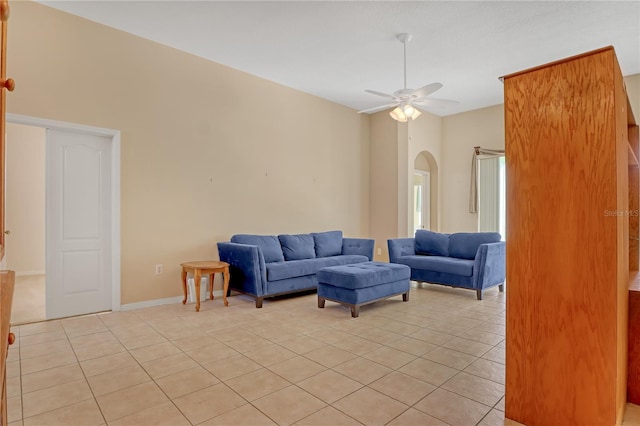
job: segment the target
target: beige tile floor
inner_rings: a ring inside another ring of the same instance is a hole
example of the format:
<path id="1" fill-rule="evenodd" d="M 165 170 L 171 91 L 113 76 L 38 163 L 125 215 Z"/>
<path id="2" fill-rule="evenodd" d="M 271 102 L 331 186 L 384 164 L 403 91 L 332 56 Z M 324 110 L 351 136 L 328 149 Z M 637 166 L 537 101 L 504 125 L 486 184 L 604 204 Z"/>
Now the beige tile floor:
<path id="1" fill-rule="evenodd" d="M 258 310 L 247 296 L 232 296 L 228 308 L 219 300 L 203 302 L 200 313 L 194 312 L 194 305 L 175 304 L 124 312 L 109 313 L 13 327 L 18 338 L 8 357 L 8 409 L 10 425 L 292 425 L 492 425 L 515 424 L 504 420 L 504 350 L 505 294 L 490 290 L 483 301 L 476 301 L 474 292 L 427 285 L 412 288 L 410 302 L 404 304 L 399 297 L 361 308 L 360 318 L 352 319 L 347 308 L 328 302 L 325 309 L 317 309 L 315 294 L 264 302 L 264 307 Z M 628 405 L 625 425 L 640 425 L 640 407 Z"/>

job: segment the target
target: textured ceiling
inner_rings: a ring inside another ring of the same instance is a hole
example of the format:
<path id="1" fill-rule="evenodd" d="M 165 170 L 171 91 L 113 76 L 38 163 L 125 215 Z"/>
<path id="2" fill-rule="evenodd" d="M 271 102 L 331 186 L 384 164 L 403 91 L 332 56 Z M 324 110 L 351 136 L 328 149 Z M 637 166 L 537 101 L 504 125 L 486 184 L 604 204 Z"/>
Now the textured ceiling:
<path id="1" fill-rule="evenodd" d="M 614 46 L 624 75 L 640 73 L 640 0 L 634 1 L 499 1 L 445 2 L 297 1 L 274 2 L 216 1 L 39 1 L 41 3 L 188 52 L 234 68 L 359 110 L 383 104 L 385 100 L 364 92 L 367 88 L 388 93 L 403 87 L 403 47 L 395 36 L 402 32 L 413 33 L 413 39 L 407 46 L 407 86 L 417 88 L 433 82 L 445 84 L 433 97 L 457 100 L 461 104 L 445 109 L 431 109 L 436 114 L 442 116 L 502 103 L 503 89 L 497 77 L 534 66 L 609 45 Z"/>

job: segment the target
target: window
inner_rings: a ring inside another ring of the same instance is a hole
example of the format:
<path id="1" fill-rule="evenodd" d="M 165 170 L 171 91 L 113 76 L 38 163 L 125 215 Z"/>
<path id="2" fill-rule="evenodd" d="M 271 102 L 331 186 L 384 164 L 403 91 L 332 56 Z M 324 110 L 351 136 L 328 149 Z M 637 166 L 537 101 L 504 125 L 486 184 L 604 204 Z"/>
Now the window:
<path id="1" fill-rule="evenodd" d="M 478 207 L 479 231 L 488 232 L 499 232 L 504 240 L 506 235 L 506 193 L 505 170 L 505 157 L 478 158 Z"/>

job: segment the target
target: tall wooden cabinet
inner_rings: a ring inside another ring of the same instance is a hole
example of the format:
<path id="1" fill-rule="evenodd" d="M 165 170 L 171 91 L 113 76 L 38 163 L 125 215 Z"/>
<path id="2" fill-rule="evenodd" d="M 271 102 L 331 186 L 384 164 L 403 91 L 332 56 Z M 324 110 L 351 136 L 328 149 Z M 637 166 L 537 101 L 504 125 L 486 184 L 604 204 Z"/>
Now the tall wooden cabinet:
<path id="1" fill-rule="evenodd" d="M 613 425 L 621 421 L 626 402 L 629 269 L 638 267 L 638 145 L 630 146 L 628 135 L 635 123 L 614 49 L 608 47 L 504 77 L 507 203 L 507 264 L 506 417 L 528 425 Z"/>
<path id="2" fill-rule="evenodd" d="M 4 255 L 4 176 L 5 154 L 4 145 L 5 131 L 5 103 L 6 89 L 12 91 L 14 87 L 14 80 L 6 78 L 7 23 L 9 16 L 9 8 L 8 1 L 4 0 L 0 2 L 0 261 Z M 13 271 L 0 271 L 0 384 L 1 388 L 0 405 L 0 426 L 7 425 L 6 365 L 6 359 L 9 345 L 13 343 L 14 337 L 10 330 L 11 310 L 15 280 Z"/>

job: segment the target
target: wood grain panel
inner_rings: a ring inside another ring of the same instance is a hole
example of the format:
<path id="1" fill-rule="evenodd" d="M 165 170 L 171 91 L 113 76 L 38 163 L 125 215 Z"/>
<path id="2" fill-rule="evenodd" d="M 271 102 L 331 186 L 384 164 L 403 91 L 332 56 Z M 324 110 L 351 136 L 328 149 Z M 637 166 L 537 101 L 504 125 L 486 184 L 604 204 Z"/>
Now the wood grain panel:
<path id="1" fill-rule="evenodd" d="M 619 208 L 626 213 L 620 218 L 623 232 L 617 231 L 617 253 L 621 254 L 617 256 L 616 303 L 609 308 L 616 313 L 616 348 L 615 371 L 615 424 L 621 424 L 626 406 L 626 396 L 628 341 L 628 294 L 629 272 L 629 240 L 630 220 L 633 213 L 629 209 L 629 193 L 630 189 L 628 159 L 629 155 L 628 128 L 627 124 L 628 112 L 628 100 L 623 77 L 613 50 L 613 65 L 612 69 L 615 98 L 614 116 L 615 120 L 615 144 L 617 152 L 617 195 Z"/>
<path id="2" fill-rule="evenodd" d="M 639 137 L 638 132 L 639 134 L 639 129 L 634 120 L 630 121 L 628 116 L 627 118 L 628 132 L 628 142 L 636 158 L 640 159 L 640 150 Z M 631 109 L 630 105 L 627 105 L 628 111 Z"/>
<path id="3" fill-rule="evenodd" d="M 548 424 L 579 425 L 612 425 L 616 417 L 618 286 L 621 271 L 628 271 L 628 236 L 624 234 L 628 194 L 627 147 L 621 153 L 616 140 L 614 65 L 613 49 L 604 49 L 547 66 L 505 77 L 505 119 L 507 191 L 507 279 L 510 286 L 507 300 L 506 416 L 529 426 Z M 617 252 L 625 252 L 624 260 L 618 260 Z M 624 171 L 619 171 L 621 158 Z"/>
<path id="4" fill-rule="evenodd" d="M 14 83 L 12 79 L 6 79 L 6 72 L 7 36 L 9 13 L 9 5 L 7 0 L 2 0 L 0 3 L 0 260 L 4 257 L 5 251 L 5 192 L 5 177 L 4 169 L 6 156 L 5 156 L 6 112 L 6 89 L 12 91 L 14 87 Z"/>
<path id="5" fill-rule="evenodd" d="M 3 426 L 7 424 L 6 389 L 6 360 L 8 347 L 10 328 L 11 309 L 15 282 L 15 276 L 13 271 L 0 271 L 0 381 L 2 388 L 2 397 L 0 400 L 0 414 Z"/>
<path id="6" fill-rule="evenodd" d="M 628 167 L 629 179 L 629 251 L 629 271 L 638 271 L 640 268 L 640 206 L 639 198 L 640 190 L 640 169 L 636 166 Z"/>
<path id="7" fill-rule="evenodd" d="M 629 178 L 629 182 L 628 186 L 629 190 L 629 260 L 629 271 L 636 271 L 640 269 L 640 204 L 639 200 L 640 188 L 640 170 L 636 165 L 628 168 Z"/>
<path id="8" fill-rule="evenodd" d="M 630 271 L 638 271 L 640 268 L 640 178 L 640 167 L 629 166 L 629 209 L 630 213 L 629 218 L 629 267 Z M 627 116 L 627 133 L 629 149 L 633 152 L 636 159 L 640 158 L 640 145 L 638 127 L 637 125 L 629 123 L 629 113 Z M 628 112 L 631 106 L 627 104 Z"/>
<path id="9" fill-rule="evenodd" d="M 629 291 L 629 318 L 628 341 L 628 360 L 627 399 L 631 403 L 640 405 L 640 280 L 637 279 L 632 281 L 632 285 Z"/>

